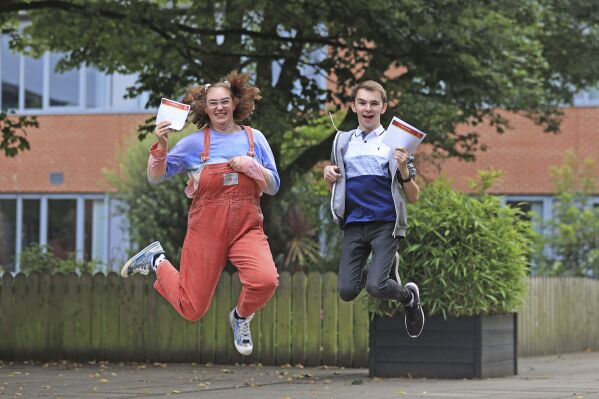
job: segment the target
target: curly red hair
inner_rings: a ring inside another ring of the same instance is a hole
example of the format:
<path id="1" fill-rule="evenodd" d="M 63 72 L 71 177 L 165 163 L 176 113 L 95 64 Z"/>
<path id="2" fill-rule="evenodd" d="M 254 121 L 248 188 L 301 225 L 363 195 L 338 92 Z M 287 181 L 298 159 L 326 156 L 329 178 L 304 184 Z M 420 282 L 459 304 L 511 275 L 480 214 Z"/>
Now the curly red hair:
<path id="1" fill-rule="evenodd" d="M 189 88 L 182 102 L 191 105 L 192 122 L 197 125 L 200 129 L 209 125 L 209 119 L 206 110 L 206 96 L 209 90 L 216 87 L 221 87 L 226 88 L 230 91 L 235 107 L 233 114 L 234 121 L 238 123 L 250 117 L 255 107 L 255 101 L 261 100 L 260 90 L 256 87 L 249 84 L 250 76 L 247 74 L 232 71 L 223 80 L 213 84 L 201 85 L 197 85 Z"/>

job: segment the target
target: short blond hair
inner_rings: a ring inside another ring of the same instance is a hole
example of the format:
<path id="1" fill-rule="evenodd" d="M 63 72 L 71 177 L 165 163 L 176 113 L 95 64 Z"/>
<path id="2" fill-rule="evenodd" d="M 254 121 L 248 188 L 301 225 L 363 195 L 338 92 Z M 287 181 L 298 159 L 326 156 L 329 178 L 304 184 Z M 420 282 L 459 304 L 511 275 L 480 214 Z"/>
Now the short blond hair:
<path id="1" fill-rule="evenodd" d="M 360 83 L 354 86 L 351 91 L 351 101 L 354 102 L 358 91 L 361 89 L 366 89 L 364 90 L 379 92 L 381 95 L 384 104 L 387 103 L 387 95 L 386 91 L 381 84 L 372 80 L 368 80 Z"/>

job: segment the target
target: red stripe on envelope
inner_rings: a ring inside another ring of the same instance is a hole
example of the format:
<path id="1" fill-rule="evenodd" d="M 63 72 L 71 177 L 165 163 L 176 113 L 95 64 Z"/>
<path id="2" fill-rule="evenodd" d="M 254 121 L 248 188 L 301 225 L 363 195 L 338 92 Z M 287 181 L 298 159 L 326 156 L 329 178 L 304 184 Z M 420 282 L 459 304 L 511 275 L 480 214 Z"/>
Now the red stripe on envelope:
<path id="1" fill-rule="evenodd" d="M 396 126 L 410 134 L 420 139 L 424 137 L 424 134 L 404 124 L 397 120 L 393 120 L 392 123 L 395 127 Z"/>
<path id="2" fill-rule="evenodd" d="M 187 111 L 188 110 L 190 106 L 189 105 L 176 102 L 166 99 L 162 99 L 161 102 L 163 104 L 177 108 Z"/>

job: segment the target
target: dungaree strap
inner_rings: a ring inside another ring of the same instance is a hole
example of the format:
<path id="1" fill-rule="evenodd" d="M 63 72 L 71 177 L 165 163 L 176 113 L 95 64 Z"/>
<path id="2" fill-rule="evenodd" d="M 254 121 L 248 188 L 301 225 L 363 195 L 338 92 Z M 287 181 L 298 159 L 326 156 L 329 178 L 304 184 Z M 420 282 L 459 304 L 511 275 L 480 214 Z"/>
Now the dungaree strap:
<path id="1" fill-rule="evenodd" d="M 211 128 L 207 127 L 204 130 L 204 148 L 202 153 L 201 154 L 201 158 L 202 162 L 205 162 L 209 160 L 210 139 L 210 129 Z"/>
<path id="2" fill-rule="evenodd" d="M 201 154 L 201 159 L 204 163 L 209 160 L 210 144 L 210 128 L 206 127 L 204 130 L 204 148 Z M 254 140 L 252 128 L 249 126 L 241 126 L 245 130 L 248 137 L 249 145 L 249 150 L 247 155 L 253 157 L 255 156 L 254 145 Z"/>
<path id="3" fill-rule="evenodd" d="M 255 154 L 254 149 L 254 142 L 253 131 L 251 127 L 249 126 L 243 126 L 241 127 L 245 130 L 248 137 L 250 147 L 248 152 L 248 156 L 253 157 L 254 157 Z"/>

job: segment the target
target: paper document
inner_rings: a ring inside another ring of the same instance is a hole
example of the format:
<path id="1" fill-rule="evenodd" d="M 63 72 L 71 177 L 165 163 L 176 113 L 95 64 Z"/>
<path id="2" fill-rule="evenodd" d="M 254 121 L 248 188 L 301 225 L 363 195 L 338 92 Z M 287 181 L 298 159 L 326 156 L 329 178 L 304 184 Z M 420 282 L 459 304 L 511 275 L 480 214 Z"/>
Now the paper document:
<path id="1" fill-rule="evenodd" d="M 190 105 L 185 104 L 168 99 L 162 97 L 160 106 L 156 118 L 156 125 L 163 121 L 170 121 L 171 123 L 170 128 L 177 130 L 181 130 L 184 126 L 187 119 L 188 114 L 190 110 Z"/>
<path id="2" fill-rule="evenodd" d="M 397 117 L 394 117 L 387 130 L 386 136 L 383 140 L 383 142 L 394 150 L 398 147 L 402 147 L 406 149 L 409 154 L 413 154 L 418 146 L 426 136 L 427 134 L 418 129 Z"/>

